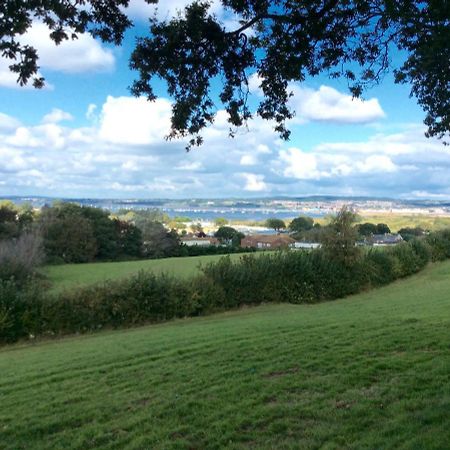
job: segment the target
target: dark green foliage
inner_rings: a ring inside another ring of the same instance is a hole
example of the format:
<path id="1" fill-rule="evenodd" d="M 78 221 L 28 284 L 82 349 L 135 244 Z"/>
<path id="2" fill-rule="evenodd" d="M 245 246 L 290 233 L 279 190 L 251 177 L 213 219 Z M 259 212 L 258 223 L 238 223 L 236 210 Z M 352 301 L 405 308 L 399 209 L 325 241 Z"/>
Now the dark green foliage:
<path id="1" fill-rule="evenodd" d="M 322 249 L 326 254 L 330 261 L 335 261 L 342 265 L 353 266 L 357 263 L 361 256 L 361 250 L 356 244 L 358 233 L 354 224 L 356 221 L 356 214 L 344 206 L 332 220 L 330 224 L 326 229 L 321 236 Z"/>
<path id="2" fill-rule="evenodd" d="M 426 241 L 431 249 L 431 255 L 432 261 L 441 261 L 450 258 L 450 230 L 444 230 L 432 233 L 431 233 L 426 237 Z"/>
<path id="3" fill-rule="evenodd" d="M 88 207 L 84 206 L 80 208 L 76 205 L 79 210 L 79 214 L 83 217 L 88 220 L 92 228 L 93 234 L 96 244 L 97 250 L 95 255 L 96 259 L 105 260 L 112 260 L 117 258 L 120 254 L 119 237 L 117 233 L 118 230 L 114 222 L 110 217 L 109 212 L 98 208 Z M 60 214 L 65 215 L 64 210 L 68 204 L 63 204 Z"/>
<path id="4" fill-rule="evenodd" d="M 388 225 L 383 223 L 378 223 L 376 226 L 376 234 L 387 234 L 391 233 L 391 231 Z"/>
<path id="5" fill-rule="evenodd" d="M 42 286 L 32 279 L 26 286 L 19 286 L 13 279 L 6 281 L 0 279 L 0 342 L 14 342 L 21 338 L 33 336 L 42 333 L 44 323 L 41 309 L 44 303 L 42 292 Z"/>
<path id="6" fill-rule="evenodd" d="M 68 217 L 56 217 L 50 222 L 43 225 L 45 252 L 49 262 L 81 263 L 93 261 L 97 254 L 98 250 L 96 241 L 91 223 L 85 217 L 72 215 Z"/>
<path id="7" fill-rule="evenodd" d="M 235 245 L 229 246 L 217 246 L 213 245 L 207 246 L 201 246 L 195 245 L 189 246 L 182 244 L 179 250 L 179 254 L 173 256 L 179 256 L 183 257 L 190 256 L 220 255 L 234 254 L 241 253 L 247 253 L 252 252 L 257 250 L 253 248 L 243 248 L 239 246 Z"/>
<path id="8" fill-rule="evenodd" d="M 428 127 L 428 136 L 448 137 L 450 128 L 448 83 L 449 79 L 450 40 L 449 13 L 447 2 L 431 1 L 380 1 L 376 0 L 330 1 L 317 0 L 303 1 L 279 0 L 273 1 L 221 0 L 240 21 L 230 32 L 219 19 L 209 11 L 209 2 L 193 2 L 185 8 L 185 14 L 166 21 L 151 19 L 149 36 L 138 39 L 131 60 L 131 67 L 139 72 L 139 79 L 133 84 L 132 93 L 154 100 L 155 78 L 162 78 L 167 84 L 170 95 L 174 97 L 171 137 L 191 135 L 190 146 L 201 144 L 203 140 L 199 133 L 214 120 L 216 105 L 212 87 L 212 79 L 222 79 L 220 98 L 228 115 L 231 135 L 252 116 L 248 100 L 249 73 L 258 73 L 263 97 L 256 112 L 261 118 L 276 121 L 275 129 L 284 140 L 291 135 L 285 124 L 294 114 L 289 107 L 290 85 L 292 81 L 303 82 L 307 77 L 326 73 L 331 77 L 345 79 L 353 96 L 359 97 L 367 87 L 379 82 L 394 60 L 389 56 L 400 49 L 405 57 L 396 68 L 396 82 L 410 84 L 412 93 L 427 113 L 425 122 Z"/>
<path id="9" fill-rule="evenodd" d="M 32 207 L 26 204 L 19 207 L 9 201 L 2 201 L 0 204 L 0 240 L 5 239 L 10 239 L 19 237 L 21 233 L 31 230 L 34 219 Z"/>
<path id="10" fill-rule="evenodd" d="M 69 203 L 57 203 L 53 206 L 42 208 L 39 223 L 44 239 L 44 244 L 48 261 L 55 263 L 63 262 L 68 263 L 79 263 L 97 260 L 112 260 L 130 258 L 139 258 L 142 254 L 142 236 L 140 230 L 132 223 L 116 219 L 112 219 L 107 211 L 96 208 Z"/>
<path id="11" fill-rule="evenodd" d="M 448 137 L 450 126 L 448 86 L 450 74 L 448 68 L 450 35 L 448 2 L 433 0 L 424 1 L 358 0 L 349 1 L 235 0 L 220 0 L 237 24 L 232 31 L 210 11 L 211 3 L 193 1 L 185 7 L 184 13 L 170 20 L 151 17 L 149 35 L 137 39 L 129 65 L 139 73 L 132 87 L 133 94 L 155 100 L 155 78 L 161 78 L 166 82 L 169 93 L 175 100 L 172 110 L 171 137 L 191 136 L 189 146 L 201 144 L 203 140 L 199 134 L 204 127 L 213 122 L 218 103 L 212 93 L 212 80 L 222 80 L 222 87 L 219 98 L 228 114 L 231 135 L 254 114 L 249 107 L 249 74 L 256 73 L 260 76 L 263 98 L 257 108 L 258 116 L 276 122 L 275 130 L 286 140 L 290 136 L 285 122 L 294 116 L 289 107 L 290 82 L 325 73 L 334 78 L 344 78 L 353 96 L 360 97 L 365 88 L 378 83 L 397 58 L 390 57 L 400 50 L 404 57 L 395 69 L 395 82 L 410 84 L 412 93 L 426 112 L 427 136 Z M 57 44 L 86 32 L 105 42 L 121 44 L 125 30 L 132 25 L 123 8 L 129 6 L 129 0 L 86 0 L 74 2 L 55 0 L 32 2 L 6 0 L 0 3 L 0 51 L 11 63 L 8 69 L 17 74 L 17 82 L 22 85 L 30 81 L 38 88 L 44 86 L 44 79 L 38 75 L 38 54 L 34 46 L 20 44 L 20 38 L 36 20 L 48 25 L 49 37 Z M 145 0 L 156 4 L 158 0 Z"/>
<path id="12" fill-rule="evenodd" d="M 425 230 L 419 227 L 411 228 L 413 227 L 404 227 L 399 230 L 398 233 L 402 236 L 403 240 L 408 241 L 416 237 L 422 236 L 426 234 Z"/>
<path id="13" fill-rule="evenodd" d="M 291 233 L 302 233 L 300 232 L 311 230 L 314 226 L 314 221 L 311 217 L 305 216 L 301 216 L 296 218 L 291 221 L 288 228 Z"/>
<path id="14" fill-rule="evenodd" d="M 128 222 L 115 219 L 113 220 L 115 227 L 115 232 L 119 257 L 132 257 L 139 258 L 143 252 L 143 248 L 142 234 L 139 228 L 137 228 L 133 223 Z"/>
<path id="15" fill-rule="evenodd" d="M 8 58 L 11 64 L 10 70 L 17 74 L 17 82 L 21 85 L 27 84 L 31 80 L 34 87 L 39 88 L 43 87 L 45 81 L 38 73 L 39 66 L 38 61 L 39 55 L 34 47 L 22 44 L 19 38 L 27 31 L 34 21 L 45 23 L 49 28 L 49 36 L 57 45 L 65 40 L 76 39 L 78 35 L 88 31 L 95 37 L 99 38 L 104 42 L 119 44 L 122 40 L 125 31 L 132 23 L 120 8 L 128 5 L 129 0 L 109 0 L 106 5 L 103 1 L 93 0 L 71 2 L 59 0 L 52 0 L 27 2 L 12 0 L 5 0 L 0 3 L 0 49 L 4 57 Z"/>
<path id="16" fill-rule="evenodd" d="M 225 257 L 202 268 L 201 274 L 192 279 L 184 279 L 166 275 L 143 272 L 130 278 L 63 292 L 57 296 L 43 295 L 35 290 L 30 292 L 8 281 L 3 282 L 1 291 L 4 299 L 0 311 L 1 329 L 0 340 L 12 340 L 32 334 L 62 334 L 91 331 L 106 327 L 121 327 L 151 322 L 158 322 L 180 317 L 204 314 L 212 311 L 270 302 L 311 303 L 339 298 L 385 284 L 420 271 L 431 260 L 450 258 L 450 230 L 431 234 L 425 239 L 417 239 L 386 248 L 376 248 L 358 255 L 357 259 L 330 258 L 329 249 L 320 249 L 309 252 L 297 251 L 284 251 L 265 253 L 261 255 L 243 255 L 240 260 L 232 261 L 230 257 Z"/>
<path id="17" fill-rule="evenodd" d="M 12 280 L 16 285 L 20 286 L 25 285 L 28 279 L 34 275 L 35 269 L 44 261 L 43 244 L 41 235 L 36 232 L 23 233 L 19 238 L 0 241 L 0 280 L 5 281 Z"/>
<path id="18" fill-rule="evenodd" d="M 383 223 L 376 224 L 365 222 L 367 223 L 357 224 L 355 227 L 358 232 L 361 236 L 367 237 L 372 235 L 375 234 L 387 234 L 391 233 L 391 231 L 388 225 Z"/>
<path id="19" fill-rule="evenodd" d="M 162 223 L 156 222 L 146 222 L 141 229 L 142 230 L 143 248 L 144 257 L 153 258 L 161 258 L 174 256 L 178 256 L 180 253 L 180 243 L 178 235 L 174 230 L 170 231 L 167 230 Z"/>
<path id="20" fill-rule="evenodd" d="M 244 234 L 239 232 L 232 227 L 228 226 L 220 226 L 218 230 L 215 232 L 214 236 L 219 239 L 222 244 L 231 245 L 235 247 L 238 247 L 242 238 L 244 238 Z"/>
<path id="21" fill-rule="evenodd" d="M 286 227 L 286 225 L 284 221 L 280 219 L 274 218 L 270 218 L 265 221 L 265 227 L 273 229 L 278 232 L 285 229 Z"/>

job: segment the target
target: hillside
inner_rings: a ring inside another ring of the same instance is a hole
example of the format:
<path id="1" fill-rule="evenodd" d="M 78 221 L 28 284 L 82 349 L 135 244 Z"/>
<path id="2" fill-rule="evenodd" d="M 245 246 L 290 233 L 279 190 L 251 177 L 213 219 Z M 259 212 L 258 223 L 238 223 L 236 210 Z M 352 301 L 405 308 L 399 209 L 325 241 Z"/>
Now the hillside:
<path id="1" fill-rule="evenodd" d="M 111 262 L 102 262 L 79 264 L 72 264 L 52 265 L 44 267 L 41 272 L 46 277 L 51 284 L 52 292 L 58 292 L 69 288 L 80 287 L 109 280 L 123 278 L 137 273 L 141 270 L 151 271 L 157 273 L 163 272 L 182 277 L 188 277 L 197 273 L 200 265 L 204 265 L 210 262 L 217 261 L 225 255 L 204 255 L 206 256 L 183 257 L 129 261 Z M 239 259 L 242 253 L 229 255 L 233 259 Z"/>
<path id="2" fill-rule="evenodd" d="M 108 332 L 29 345 L 6 347 L 0 350 L 0 448 L 132 449 L 209 448 L 340 448 L 445 449 L 450 441 L 450 352 L 450 262 L 432 266 L 416 276 L 380 289 L 346 299 L 311 306 L 272 305 L 124 331 Z"/>

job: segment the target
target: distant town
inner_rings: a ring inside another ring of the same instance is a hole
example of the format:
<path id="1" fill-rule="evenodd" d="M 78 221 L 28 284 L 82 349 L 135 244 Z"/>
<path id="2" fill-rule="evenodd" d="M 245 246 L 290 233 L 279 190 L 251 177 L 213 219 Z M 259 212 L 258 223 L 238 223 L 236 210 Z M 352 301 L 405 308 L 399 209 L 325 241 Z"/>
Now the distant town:
<path id="1" fill-rule="evenodd" d="M 29 203 L 38 208 L 58 201 L 65 201 L 116 211 L 123 209 L 127 210 L 158 209 L 172 217 L 181 216 L 186 216 L 195 221 L 205 222 L 212 221 L 219 217 L 223 217 L 233 222 L 263 222 L 269 217 L 275 216 L 284 219 L 289 219 L 302 215 L 313 217 L 323 217 L 336 212 L 345 204 L 357 212 L 364 215 L 393 213 L 400 214 L 416 214 L 446 217 L 450 215 L 450 200 L 439 200 L 421 199 L 409 200 L 387 199 L 364 197 L 340 197 L 324 196 L 239 199 L 102 199 L 77 198 L 26 197 L 3 196 L 17 204 Z"/>

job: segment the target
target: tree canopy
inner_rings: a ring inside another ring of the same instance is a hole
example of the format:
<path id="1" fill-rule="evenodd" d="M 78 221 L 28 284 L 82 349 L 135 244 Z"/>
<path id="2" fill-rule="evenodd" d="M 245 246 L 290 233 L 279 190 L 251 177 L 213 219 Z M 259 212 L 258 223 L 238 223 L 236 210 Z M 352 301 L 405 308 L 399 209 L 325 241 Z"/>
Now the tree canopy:
<path id="1" fill-rule="evenodd" d="M 222 5 L 239 18 L 238 26 L 231 30 L 211 11 L 209 2 L 196 0 L 186 7 L 183 14 L 161 21 L 155 16 L 151 18 L 148 36 L 137 38 L 130 65 L 139 74 L 131 89 L 134 94 L 153 100 L 157 98 L 153 86 L 156 77 L 167 83 L 169 93 L 174 99 L 170 137 L 190 136 L 189 146 L 202 144 L 201 130 L 213 122 L 218 106 L 212 86 L 217 79 L 223 82 L 219 98 L 228 114 L 231 134 L 254 115 L 248 104 L 249 76 L 258 74 L 263 97 L 255 113 L 263 118 L 274 121 L 276 131 L 285 139 L 289 138 L 288 121 L 295 113 L 289 108 L 290 84 L 324 72 L 333 78 L 347 79 L 350 92 L 356 97 L 361 96 L 366 88 L 380 81 L 388 70 L 394 70 L 396 83 L 410 83 L 412 93 L 426 112 L 425 123 L 428 127 L 427 135 L 448 138 L 450 129 L 450 2 L 438 0 L 221 0 Z M 103 41 L 119 44 L 131 23 L 125 12 L 130 0 L 47 0 L 24 2 L 6 0 L 0 4 L 0 49 L 4 57 L 11 59 L 10 69 L 18 74 L 18 82 L 23 85 L 30 81 L 38 88 L 45 82 L 38 74 L 38 55 L 34 47 L 20 44 L 20 35 L 26 32 L 34 20 L 43 21 L 49 28 L 51 37 L 57 44 L 87 31 Z M 403 60 L 393 66 L 393 54 L 402 56 Z M 145 0 L 156 4 L 158 0 Z"/>
<path id="2" fill-rule="evenodd" d="M 269 228 L 273 229 L 278 232 L 282 231 L 281 230 L 286 228 L 286 224 L 285 223 L 282 219 L 274 218 L 270 218 L 265 221 L 265 224 L 268 229 Z"/>

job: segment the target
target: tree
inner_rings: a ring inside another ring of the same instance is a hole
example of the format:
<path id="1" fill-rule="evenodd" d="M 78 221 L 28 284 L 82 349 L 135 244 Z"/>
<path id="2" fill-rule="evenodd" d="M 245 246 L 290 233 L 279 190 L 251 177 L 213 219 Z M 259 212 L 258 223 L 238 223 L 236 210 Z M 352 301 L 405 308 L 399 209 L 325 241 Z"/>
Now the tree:
<path id="1" fill-rule="evenodd" d="M 80 215 L 60 216 L 54 216 L 50 213 L 45 215 L 45 218 L 41 218 L 41 224 L 43 232 L 44 245 L 45 253 L 49 261 L 58 262 L 62 261 L 68 263 L 81 263 L 93 261 L 97 253 L 97 248 L 96 241 L 91 223 L 85 218 Z"/>
<path id="2" fill-rule="evenodd" d="M 248 103 L 249 76 L 255 72 L 259 77 L 263 98 L 257 109 L 257 114 L 264 119 L 275 121 L 275 130 L 285 139 L 290 138 L 286 123 L 294 114 L 288 106 L 290 91 L 289 83 L 325 73 L 334 78 L 343 78 L 348 81 L 350 92 L 356 97 L 360 97 L 366 88 L 381 81 L 385 73 L 392 68 L 392 55 L 398 48 L 405 59 L 394 70 L 396 83 L 410 83 L 412 93 L 426 112 L 427 135 L 448 138 L 450 131 L 450 72 L 448 62 L 450 58 L 450 3 L 439 0 L 221 0 L 222 5 L 239 18 L 241 23 L 231 31 L 210 11 L 208 2 L 194 1 L 185 8 L 184 14 L 169 20 L 158 21 L 156 16 L 150 19 L 150 36 L 138 38 L 129 65 L 139 73 L 131 92 L 154 100 L 156 96 L 153 87 L 157 77 L 167 82 L 169 94 L 174 97 L 171 137 L 190 136 L 188 148 L 202 143 L 201 130 L 214 120 L 217 100 L 212 93 L 212 80 L 224 80 L 219 98 L 228 114 L 231 135 L 253 115 Z M 129 0 L 113 0 L 106 2 L 96 0 L 29 2 L 7 0 L 0 3 L 0 51 L 13 62 L 9 69 L 18 74 L 18 83 L 25 84 L 31 80 L 36 87 L 42 87 L 44 80 L 37 75 L 38 56 L 34 47 L 21 45 L 18 39 L 31 25 L 34 18 L 43 22 L 49 27 L 51 38 L 57 43 L 86 31 L 106 42 L 121 43 L 125 30 L 132 25 L 121 8 L 128 6 Z M 145 0 L 156 4 L 158 0 Z"/>
<path id="3" fill-rule="evenodd" d="M 338 262 L 349 266 L 359 259 L 361 253 L 360 249 L 356 246 L 358 232 L 354 225 L 357 215 L 345 206 L 343 206 L 336 216 L 332 218 L 331 222 L 322 235 L 322 248 L 329 258 Z"/>
<path id="4" fill-rule="evenodd" d="M 376 226 L 376 234 L 387 234 L 391 233 L 391 231 L 388 225 L 383 223 L 378 223 Z"/>
<path id="5" fill-rule="evenodd" d="M 307 231 L 313 228 L 314 224 L 314 220 L 310 217 L 306 216 L 301 216 L 292 220 L 289 225 L 289 231 L 292 233 L 300 233 L 304 231 Z"/>
<path id="6" fill-rule="evenodd" d="M 221 243 L 226 244 L 230 244 L 236 247 L 240 245 L 240 242 L 244 235 L 243 233 L 237 231 L 235 228 L 227 226 L 222 226 L 215 232 L 214 236 L 219 239 Z"/>
<path id="7" fill-rule="evenodd" d="M 413 239 L 413 238 L 425 235 L 427 232 L 423 229 L 420 227 L 414 227 L 416 228 L 410 227 L 403 227 L 405 228 L 401 228 L 398 232 L 401 236 L 403 240 L 408 241 Z"/>
<path id="8" fill-rule="evenodd" d="M 190 226 L 191 231 L 198 237 L 205 237 L 206 235 L 204 232 L 202 225 L 198 222 L 199 223 L 192 223 Z"/>
<path id="9" fill-rule="evenodd" d="M 280 232 L 281 230 L 286 228 L 286 225 L 284 221 L 280 219 L 274 218 L 270 218 L 266 220 L 265 224 L 267 228 L 269 228 L 273 229 L 277 232 Z"/>
<path id="10" fill-rule="evenodd" d="M 10 202 L 3 202 L 0 206 L 0 239 L 9 239 L 18 236 L 19 232 L 19 228 L 17 222 L 18 212 L 14 205 Z"/>
<path id="11" fill-rule="evenodd" d="M 156 222 L 148 222 L 142 232 L 144 255 L 151 258 L 158 258 L 178 255 L 180 247 L 179 237 L 175 231 L 167 231 L 163 224 Z"/>
<path id="12" fill-rule="evenodd" d="M 142 234 L 139 228 L 138 228 L 133 224 L 129 222 L 116 219 L 113 221 L 115 226 L 117 237 L 117 244 L 120 256 L 138 257 L 142 256 L 142 246 L 143 248 Z"/>
<path id="13" fill-rule="evenodd" d="M 377 227 L 376 225 L 372 223 L 368 222 L 356 225 L 356 229 L 361 236 L 371 236 L 378 233 L 377 231 Z"/>

